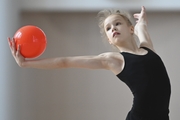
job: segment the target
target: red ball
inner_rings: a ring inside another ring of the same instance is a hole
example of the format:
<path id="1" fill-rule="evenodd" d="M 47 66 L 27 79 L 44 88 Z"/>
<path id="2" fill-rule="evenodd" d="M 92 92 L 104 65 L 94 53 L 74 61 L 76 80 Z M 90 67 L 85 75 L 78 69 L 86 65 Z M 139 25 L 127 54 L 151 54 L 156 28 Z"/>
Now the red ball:
<path id="1" fill-rule="evenodd" d="M 45 33 L 39 28 L 36 26 L 29 25 L 27 26 L 22 27 L 15 33 L 14 37 L 16 45 L 16 50 L 18 47 L 19 44 L 20 46 L 20 53 L 26 58 L 35 58 L 39 56 L 45 51 L 47 42 Z"/>

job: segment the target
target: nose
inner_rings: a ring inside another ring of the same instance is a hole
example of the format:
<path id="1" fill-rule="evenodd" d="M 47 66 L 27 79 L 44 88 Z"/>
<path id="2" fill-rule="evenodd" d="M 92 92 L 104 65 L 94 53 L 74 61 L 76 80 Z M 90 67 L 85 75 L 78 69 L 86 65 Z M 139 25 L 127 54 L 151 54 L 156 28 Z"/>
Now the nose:
<path id="1" fill-rule="evenodd" d="M 113 26 L 112 28 L 112 32 L 116 31 L 117 30 L 116 27 Z"/>

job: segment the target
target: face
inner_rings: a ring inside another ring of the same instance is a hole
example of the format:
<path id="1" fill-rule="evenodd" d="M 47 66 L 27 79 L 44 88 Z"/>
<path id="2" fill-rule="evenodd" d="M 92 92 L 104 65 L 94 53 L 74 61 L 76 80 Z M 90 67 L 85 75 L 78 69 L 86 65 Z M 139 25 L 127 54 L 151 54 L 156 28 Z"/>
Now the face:
<path id="1" fill-rule="evenodd" d="M 104 22 L 104 29 L 107 36 L 110 44 L 115 45 L 116 45 L 122 42 L 127 41 L 127 39 L 130 39 L 130 36 L 131 38 L 134 31 L 133 26 L 128 25 L 127 22 L 122 16 L 118 15 L 112 15 L 108 17 L 107 17 Z"/>

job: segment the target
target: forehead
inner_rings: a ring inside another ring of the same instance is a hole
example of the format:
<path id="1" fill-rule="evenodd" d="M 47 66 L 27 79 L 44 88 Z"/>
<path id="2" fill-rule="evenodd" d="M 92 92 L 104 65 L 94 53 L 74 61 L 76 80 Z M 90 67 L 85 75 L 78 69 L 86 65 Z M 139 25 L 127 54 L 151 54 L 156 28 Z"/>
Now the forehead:
<path id="1" fill-rule="evenodd" d="M 106 18 L 104 22 L 104 26 L 105 26 L 110 23 L 116 21 L 121 20 L 119 21 L 124 21 L 124 18 L 120 15 L 110 15 L 110 16 Z"/>

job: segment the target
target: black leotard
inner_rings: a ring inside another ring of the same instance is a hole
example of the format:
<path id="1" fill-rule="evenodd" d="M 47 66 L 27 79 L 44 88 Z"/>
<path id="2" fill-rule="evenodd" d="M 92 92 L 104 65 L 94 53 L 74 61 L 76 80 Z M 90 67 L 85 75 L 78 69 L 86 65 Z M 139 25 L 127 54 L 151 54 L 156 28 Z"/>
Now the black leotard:
<path id="1" fill-rule="evenodd" d="M 120 53 L 123 55 L 125 64 L 124 68 L 121 73 L 120 73 L 116 76 L 125 83 L 130 89 L 134 96 L 132 109 L 130 111 L 127 116 L 126 120 L 169 120 L 169 103 L 171 91 L 171 88 L 169 78 L 165 67 L 161 59 L 158 55 L 148 48 L 144 47 L 141 47 L 149 52 L 145 55 L 137 55 L 125 52 Z"/>

